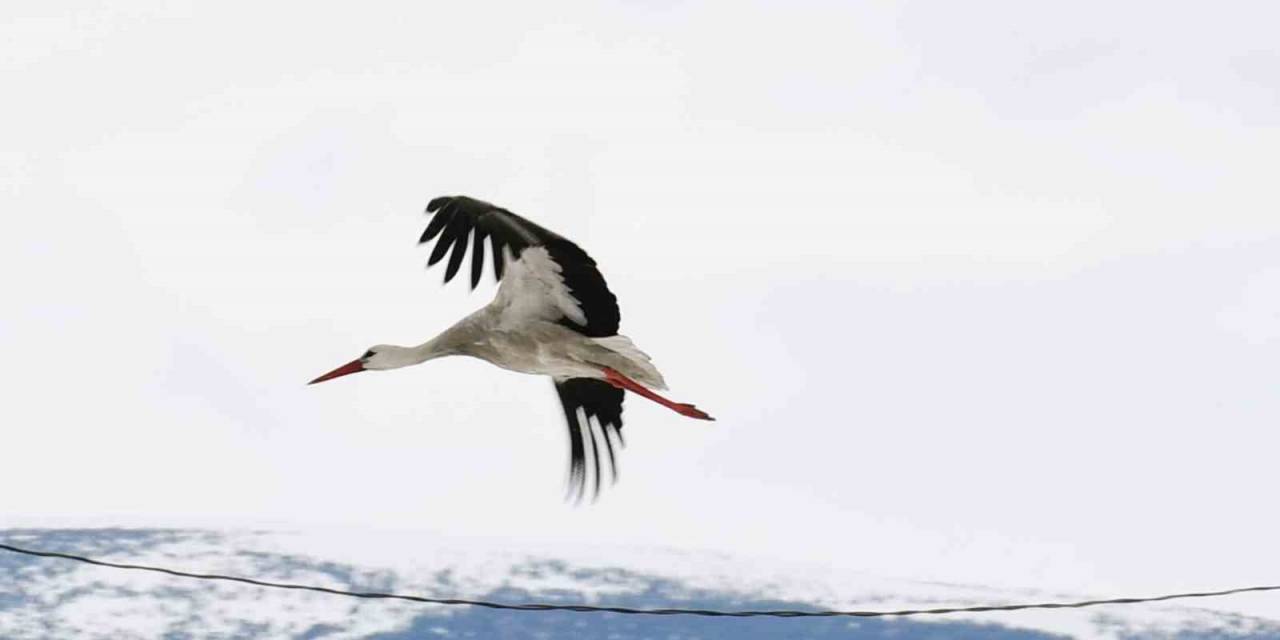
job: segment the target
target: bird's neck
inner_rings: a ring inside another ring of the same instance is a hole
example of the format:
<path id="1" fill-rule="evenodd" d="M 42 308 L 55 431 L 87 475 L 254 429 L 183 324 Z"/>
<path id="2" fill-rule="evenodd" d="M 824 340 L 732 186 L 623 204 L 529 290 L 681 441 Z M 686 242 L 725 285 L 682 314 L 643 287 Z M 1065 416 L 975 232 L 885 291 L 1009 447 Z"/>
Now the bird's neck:
<path id="1" fill-rule="evenodd" d="M 460 322 L 437 336 L 417 346 L 404 348 L 405 352 L 404 357 L 409 360 L 408 364 L 417 364 L 441 357 L 453 355 L 463 355 L 470 336 L 470 324 Z"/>
<path id="2" fill-rule="evenodd" d="M 474 340 L 475 324 L 469 317 L 464 319 L 435 337 L 417 346 L 397 346 L 389 345 L 384 348 L 388 356 L 388 368 L 397 368 L 414 365 L 445 356 L 469 354 L 468 346 Z"/>
<path id="3" fill-rule="evenodd" d="M 405 357 L 410 360 L 409 364 L 417 364 L 452 354 L 451 353 L 442 335 L 416 346 L 405 348 L 406 353 Z"/>
<path id="4" fill-rule="evenodd" d="M 444 356 L 449 354 L 437 337 L 422 344 L 415 346 L 384 345 L 381 349 L 382 361 L 376 368 L 387 369 L 395 369 L 420 364 L 427 361 Z"/>

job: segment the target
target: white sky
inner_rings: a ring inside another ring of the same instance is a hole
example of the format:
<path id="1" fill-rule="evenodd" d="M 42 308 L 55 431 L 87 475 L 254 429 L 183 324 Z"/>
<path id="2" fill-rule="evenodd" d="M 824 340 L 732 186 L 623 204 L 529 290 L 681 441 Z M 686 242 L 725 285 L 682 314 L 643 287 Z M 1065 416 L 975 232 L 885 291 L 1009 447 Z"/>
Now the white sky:
<path id="1" fill-rule="evenodd" d="M 0 179 L 4 419 L 0 467 L 0 523 L 404 527 L 494 539 L 662 544 L 856 568 L 893 576 L 1098 592 L 1222 587 L 1279 580 L 1276 452 L 1280 449 L 1280 205 L 1275 169 L 1280 159 L 1280 8 L 1271 3 L 667 3 L 368 5 L 344 11 L 320 4 L 195 3 L 126 9 L 6 2 L 0 13 Z M 458 358 L 306 388 L 303 382 L 381 342 L 417 344 L 489 299 L 493 287 L 441 286 L 415 243 L 430 196 L 465 192 L 509 207 L 580 242 L 600 263 L 623 307 L 623 330 L 658 361 L 679 400 L 692 401 L 720 418 L 710 426 L 631 399 L 621 483 L 589 509 L 561 503 L 568 447 L 551 383 Z M 1212 604 L 1280 617 L 1280 599 L 1260 595 Z"/>

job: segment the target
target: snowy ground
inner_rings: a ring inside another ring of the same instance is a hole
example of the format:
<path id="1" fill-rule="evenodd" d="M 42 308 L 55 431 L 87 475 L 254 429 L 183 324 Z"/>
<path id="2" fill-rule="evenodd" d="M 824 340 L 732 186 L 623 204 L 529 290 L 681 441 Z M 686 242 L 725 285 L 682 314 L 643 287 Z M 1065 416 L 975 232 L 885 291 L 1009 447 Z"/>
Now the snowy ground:
<path id="1" fill-rule="evenodd" d="M 844 638 L 857 628 L 857 637 L 1030 639 L 1063 636 L 1086 638 L 1280 638 L 1280 622 L 1212 610 L 1213 600 L 1188 601 L 1196 606 L 1108 606 L 1074 611 L 1042 611 L 903 619 L 754 619 L 670 618 L 555 612 L 510 612 L 352 599 L 322 594 L 274 590 L 95 567 L 58 559 L 41 559 L 0 552 L 0 637 L 7 639 L 48 638 L 388 638 L 455 637 L 498 638 Z M 624 605 L 723 608 L 845 608 L 872 609 L 1074 599 L 1095 595 L 1003 590 L 886 578 L 810 566 L 774 566 L 713 553 L 600 546 L 570 549 L 453 538 L 421 532 L 375 533 L 327 530 L 289 533 L 132 529 L 0 529 L 0 541 L 19 546 L 87 555 L 97 558 L 359 590 L 384 590 L 428 596 Z"/>

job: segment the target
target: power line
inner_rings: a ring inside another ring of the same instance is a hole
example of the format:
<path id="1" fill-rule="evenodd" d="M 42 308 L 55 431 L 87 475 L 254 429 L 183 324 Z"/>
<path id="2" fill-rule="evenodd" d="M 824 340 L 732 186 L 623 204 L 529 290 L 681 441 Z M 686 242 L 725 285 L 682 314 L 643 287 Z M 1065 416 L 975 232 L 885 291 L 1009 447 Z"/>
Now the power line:
<path id="1" fill-rule="evenodd" d="M 824 610 L 814 611 L 792 610 L 721 610 L 686 608 L 648 608 L 540 603 L 505 603 L 482 600 L 439 598 L 380 592 L 363 592 L 300 584 L 274 582 L 219 574 L 202 574 L 146 565 L 117 563 L 64 553 L 28 549 L 0 543 L 0 549 L 24 555 L 63 559 L 110 568 L 144 571 L 202 580 L 234 582 L 269 588 L 316 592 L 365 599 L 384 599 L 453 606 L 472 606 L 502 610 L 531 611 L 560 611 L 664 616 L 681 615 L 712 617 L 771 617 L 784 618 L 851 617 L 863 618 L 1013 611 L 1033 609 L 1069 609 L 1111 604 L 1137 604 L 1181 599 L 1215 597 L 1251 592 L 1278 591 L 1280 585 L 1257 586 L 1211 591 L 1180 593 L 1146 597 L 1128 597 L 1067 602 L 1051 602 L 896 610 Z"/>

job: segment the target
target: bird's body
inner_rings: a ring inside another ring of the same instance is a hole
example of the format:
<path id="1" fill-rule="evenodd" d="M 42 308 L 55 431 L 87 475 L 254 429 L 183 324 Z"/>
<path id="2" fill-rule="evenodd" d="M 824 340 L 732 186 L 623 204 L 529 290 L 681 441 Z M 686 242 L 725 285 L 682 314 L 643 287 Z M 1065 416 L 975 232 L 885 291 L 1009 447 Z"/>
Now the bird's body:
<path id="1" fill-rule="evenodd" d="M 621 409 L 625 389 L 693 418 L 712 419 L 691 405 L 673 402 L 651 391 L 666 388 L 665 381 L 650 359 L 625 336 L 617 334 L 620 316 L 615 298 L 592 259 L 575 244 L 504 209 L 468 197 L 456 196 L 433 199 L 427 210 L 435 214 L 420 242 L 427 243 L 439 236 L 428 265 L 437 263 L 452 249 L 445 275 L 446 283 L 457 274 L 466 256 L 469 240 L 473 238 L 471 274 L 472 288 L 478 284 L 484 268 L 485 240 L 491 240 L 494 271 L 501 283 L 493 301 L 418 347 L 375 346 L 358 359 L 312 381 L 318 382 L 363 370 L 399 368 L 446 356 L 474 356 L 511 371 L 552 377 L 564 409 L 570 436 L 570 491 L 580 497 L 593 478 L 597 493 L 601 484 L 601 441 L 616 480 L 615 442 L 621 445 Z"/>
<path id="2" fill-rule="evenodd" d="M 403 357 L 391 361 L 415 364 L 439 357 L 454 355 L 476 357 L 502 368 L 520 373 L 549 376 L 556 379 L 583 378 L 606 380 L 605 366 L 651 388 L 665 389 L 666 385 L 661 375 L 645 355 L 634 347 L 629 339 L 621 335 L 602 338 L 590 338 L 557 324 L 541 320 L 505 321 L 499 299 L 464 318 L 432 340 L 418 347 L 402 348 L 380 345 L 384 349 L 403 349 Z"/>
<path id="3" fill-rule="evenodd" d="M 588 338 L 554 323 L 534 321 L 518 326 L 495 328 L 494 308 L 486 307 L 451 328 L 466 340 L 458 346 L 458 353 L 482 359 L 502 368 L 525 374 L 546 375 L 556 379 L 579 378 L 606 379 L 604 367 L 611 368 L 634 380 L 653 388 L 665 389 L 666 385 L 658 371 L 646 357 L 631 346 L 630 340 L 621 335 L 608 338 Z"/>

